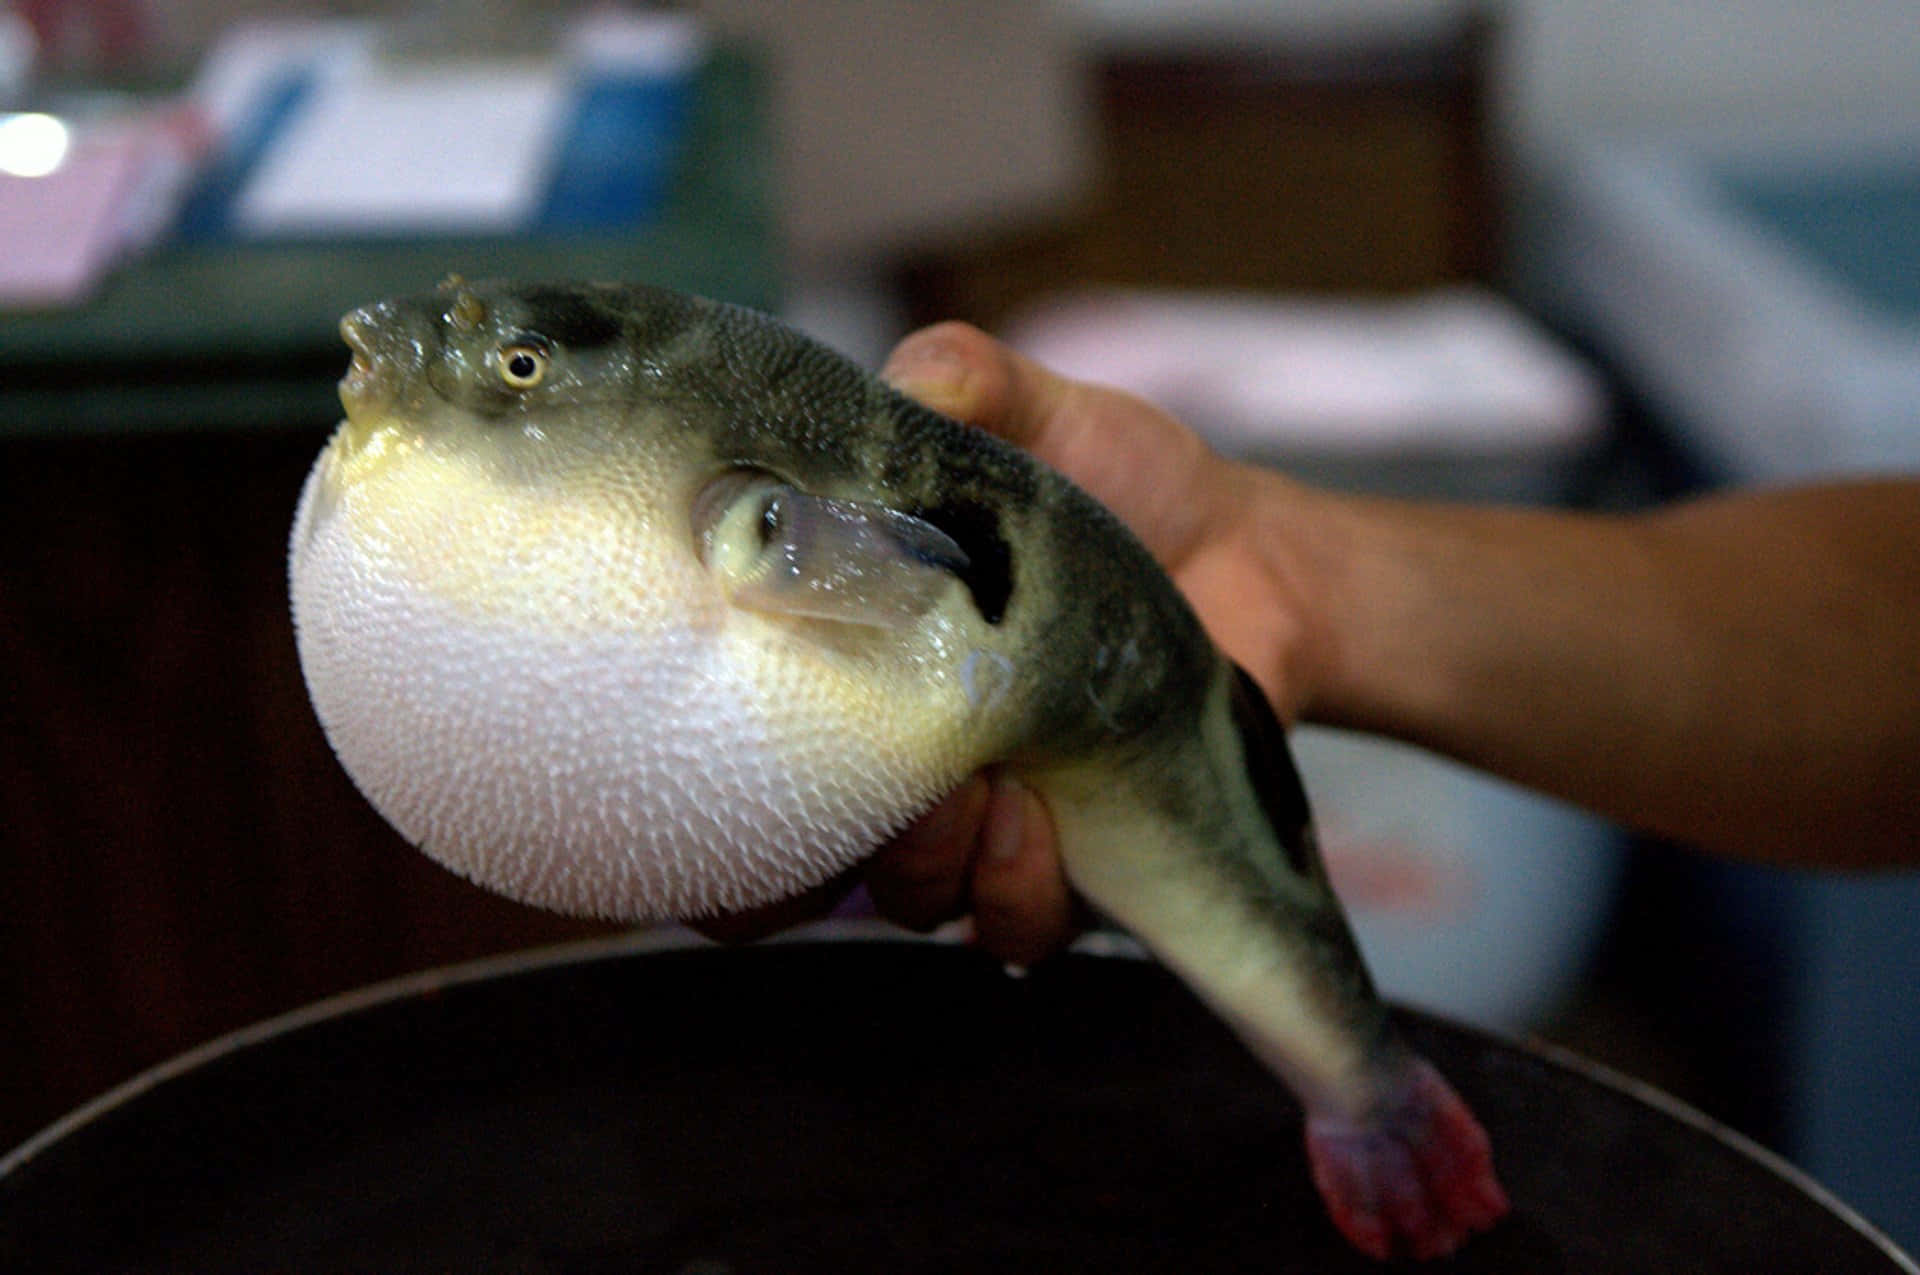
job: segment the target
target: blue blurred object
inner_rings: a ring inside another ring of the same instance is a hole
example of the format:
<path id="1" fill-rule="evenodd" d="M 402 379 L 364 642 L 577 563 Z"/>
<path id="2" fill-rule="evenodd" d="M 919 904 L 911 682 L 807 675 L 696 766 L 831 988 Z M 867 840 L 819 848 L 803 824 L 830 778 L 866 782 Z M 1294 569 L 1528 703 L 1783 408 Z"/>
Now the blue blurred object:
<path id="1" fill-rule="evenodd" d="M 260 107 L 242 123 L 218 156 L 203 172 L 185 203 L 173 231 L 178 240 L 200 242 L 224 238 L 229 233 L 234 202 L 245 181 L 271 143 L 310 95 L 316 76 L 311 66 L 293 69 L 263 92 Z"/>
<path id="2" fill-rule="evenodd" d="M 1901 320 L 1920 319 L 1920 167 L 1861 165 L 1825 172 L 1734 172 L 1723 178 L 1724 188 L 1747 215 L 1790 242 L 1793 248 L 1866 302 Z"/>
<path id="3" fill-rule="evenodd" d="M 1920 1250 L 1920 1014 L 1915 994 L 1920 985 L 1920 938 L 1916 938 L 1915 917 L 1920 915 L 1920 872 L 1887 877 L 1807 879 L 1798 890 L 1800 963 L 1792 1013 L 1795 1029 L 1791 1072 L 1795 1076 L 1792 1153 L 1822 1182 L 1908 1248 Z"/>
<path id="4" fill-rule="evenodd" d="M 580 86 L 573 117 L 555 166 L 538 226 L 548 230 L 610 227 L 641 224 L 654 217 L 664 202 L 682 144 L 690 87 L 687 73 L 607 70 L 595 70 Z"/>

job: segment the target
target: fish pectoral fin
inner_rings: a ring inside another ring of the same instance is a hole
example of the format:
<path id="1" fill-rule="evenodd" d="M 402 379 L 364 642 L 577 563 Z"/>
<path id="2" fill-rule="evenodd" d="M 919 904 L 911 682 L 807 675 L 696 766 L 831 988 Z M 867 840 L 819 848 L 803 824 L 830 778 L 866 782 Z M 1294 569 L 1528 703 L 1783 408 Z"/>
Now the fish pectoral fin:
<path id="1" fill-rule="evenodd" d="M 969 563 L 967 555 L 953 538 L 926 520 L 879 503 L 821 497 L 783 483 L 769 482 L 747 490 L 717 522 L 710 537 L 709 563 L 730 577 L 730 597 L 738 605 L 761 611 L 884 628 L 899 628 L 912 622 L 931 609 Z"/>

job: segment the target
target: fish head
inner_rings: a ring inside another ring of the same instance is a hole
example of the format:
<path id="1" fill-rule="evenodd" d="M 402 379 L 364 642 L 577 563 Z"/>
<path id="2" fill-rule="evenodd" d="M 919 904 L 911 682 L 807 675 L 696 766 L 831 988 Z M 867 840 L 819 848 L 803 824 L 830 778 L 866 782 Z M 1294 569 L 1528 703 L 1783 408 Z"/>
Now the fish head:
<path id="1" fill-rule="evenodd" d="M 339 387 L 346 417 L 308 476 L 291 539 L 290 578 L 297 643 L 310 694 L 330 744 L 363 793 L 411 841 L 456 871 L 529 904 L 624 919 L 682 918 L 784 897 L 837 873 L 990 756 L 1005 666 L 960 577 L 968 555 L 938 528 L 893 504 L 856 461 L 872 399 L 850 367 L 769 322 L 654 289 L 452 283 L 436 292 L 363 306 L 341 321 L 352 362 Z"/>
<path id="2" fill-rule="evenodd" d="M 648 629 L 723 601 L 689 556 L 684 517 L 694 486 L 720 467 L 697 427 L 635 386 L 637 358 L 621 313 L 593 290 L 453 282 L 432 293 L 385 300 L 354 310 L 339 325 L 352 359 L 338 387 L 345 417 L 311 473 L 291 557 L 297 584 L 309 549 L 325 542 L 367 574 L 378 566 L 394 589 L 435 599 L 476 619 L 528 629 Z"/>
<path id="3" fill-rule="evenodd" d="M 633 343 L 647 334 L 627 332 L 630 315 L 593 289 L 472 284 L 453 278 L 434 292 L 380 301 L 354 310 L 340 321 L 340 333 L 351 353 L 349 369 L 338 385 L 346 421 L 332 448 L 339 462 L 377 468 L 391 459 L 433 449 L 496 465 L 547 463 L 605 443 L 591 436 L 597 416 L 569 410 L 631 397 L 636 381 L 647 380 Z M 551 429 L 572 435 L 549 446 L 520 447 L 515 438 L 545 444 Z"/>

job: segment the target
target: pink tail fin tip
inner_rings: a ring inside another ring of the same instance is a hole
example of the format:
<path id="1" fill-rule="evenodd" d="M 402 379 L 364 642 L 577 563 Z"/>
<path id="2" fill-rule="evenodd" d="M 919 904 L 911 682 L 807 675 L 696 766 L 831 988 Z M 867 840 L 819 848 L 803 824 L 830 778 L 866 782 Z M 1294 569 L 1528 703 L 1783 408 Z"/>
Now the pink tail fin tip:
<path id="1" fill-rule="evenodd" d="M 1406 1256 L 1424 1259 L 1450 1255 L 1473 1234 L 1489 1227 L 1508 1212 L 1508 1199 L 1494 1174 L 1488 1137 L 1462 1099 L 1429 1063 L 1416 1059 L 1402 1073 L 1395 1091 L 1370 1120 L 1358 1121 L 1309 1115 L 1306 1138 L 1314 1181 L 1336 1226 L 1358 1250 L 1378 1259 Z"/>

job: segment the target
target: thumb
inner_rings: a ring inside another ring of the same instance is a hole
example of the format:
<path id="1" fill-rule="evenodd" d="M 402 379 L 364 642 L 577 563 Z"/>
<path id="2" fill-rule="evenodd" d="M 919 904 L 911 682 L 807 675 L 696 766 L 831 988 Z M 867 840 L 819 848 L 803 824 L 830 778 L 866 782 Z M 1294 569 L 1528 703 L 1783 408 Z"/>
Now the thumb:
<path id="1" fill-rule="evenodd" d="M 961 322 L 944 322 L 908 335 L 895 349 L 880 374 L 896 388 L 934 410 L 987 431 L 1051 461 L 1050 451 L 1059 451 L 1061 407 L 1071 396 L 1073 383 L 1021 355 L 979 329 Z"/>
<path id="2" fill-rule="evenodd" d="M 885 378 L 929 407 L 1003 438 L 1067 476 L 1128 523 L 1165 567 L 1176 569 L 1200 541 L 1224 498 L 1226 466 L 1199 437 L 1155 405 L 1122 390 L 1073 381 L 1020 354 L 970 325 L 949 321 L 914 333 L 901 342 L 881 372 Z"/>

